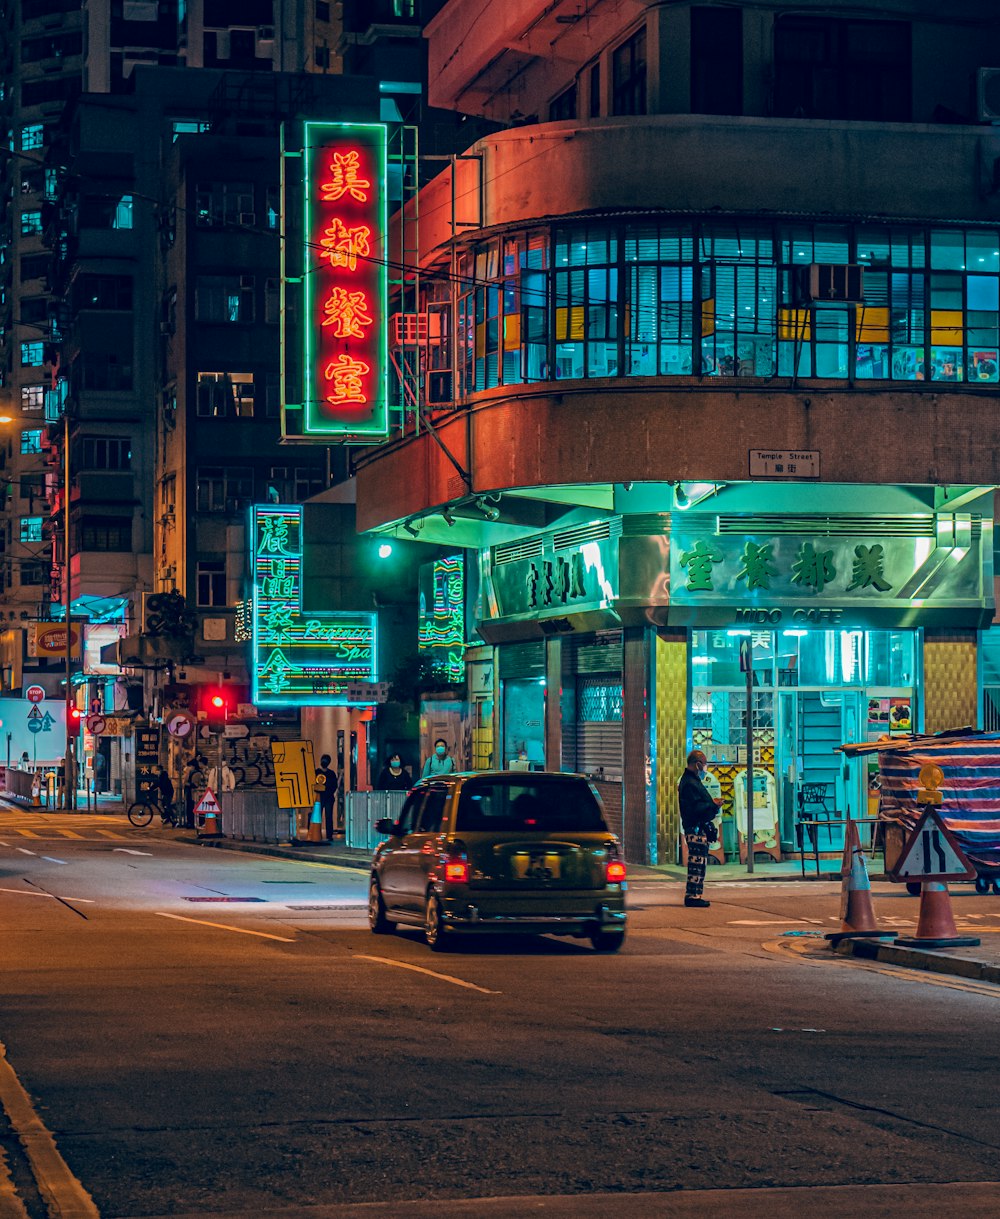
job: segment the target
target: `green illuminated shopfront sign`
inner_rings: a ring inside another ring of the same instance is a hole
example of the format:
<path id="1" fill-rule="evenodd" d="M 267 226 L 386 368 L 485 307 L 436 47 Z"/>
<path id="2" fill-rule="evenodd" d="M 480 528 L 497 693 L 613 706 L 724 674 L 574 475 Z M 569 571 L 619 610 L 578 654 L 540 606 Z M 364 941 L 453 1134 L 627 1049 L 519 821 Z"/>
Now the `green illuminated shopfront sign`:
<path id="1" fill-rule="evenodd" d="M 715 533 L 707 521 L 700 526 L 690 519 L 670 534 L 670 622 L 705 625 L 733 623 L 764 627 L 780 624 L 819 628 L 843 625 L 918 625 L 954 615 L 987 615 L 993 606 L 989 576 L 984 570 L 983 525 L 974 518 L 954 516 L 915 522 L 871 522 L 870 532 L 840 532 L 836 518 L 830 518 L 827 533 L 809 533 L 807 522 L 797 531 L 752 531 Z"/>
<path id="2" fill-rule="evenodd" d="M 252 673 L 254 705 L 269 707 L 282 707 L 348 704 L 350 684 L 376 680 L 376 616 L 372 613 L 307 613 L 302 612 L 303 543 L 301 506 L 257 505 L 251 511 L 251 536 L 253 543 Z"/>

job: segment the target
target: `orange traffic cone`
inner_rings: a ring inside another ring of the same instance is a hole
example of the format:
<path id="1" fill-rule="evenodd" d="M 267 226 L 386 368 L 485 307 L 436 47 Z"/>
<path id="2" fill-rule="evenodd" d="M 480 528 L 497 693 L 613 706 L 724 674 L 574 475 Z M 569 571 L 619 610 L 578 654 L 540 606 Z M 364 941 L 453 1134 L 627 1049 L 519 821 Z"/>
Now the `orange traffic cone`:
<path id="1" fill-rule="evenodd" d="M 859 938 L 895 938 L 898 933 L 894 931 L 885 931 L 878 927 L 871 898 L 871 886 L 855 823 L 849 819 L 845 828 L 845 841 L 842 868 L 842 927 L 838 933 L 828 933 L 826 937 L 834 947 L 844 939 Z"/>
<path id="2" fill-rule="evenodd" d="M 307 841 L 317 843 L 322 843 L 326 842 L 323 830 L 323 816 L 321 807 L 318 802 L 312 807 L 308 828 Z"/>
<path id="3" fill-rule="evenodd" d="M 977 937 L 959 935 L 954 920 L 947 883 L 925 879 L 921 883 L 921 900 L 915 936 L 896 940 L 899 945 L 908 947 L 927 948 L 969 946 L 978 946 L 982 941 Z"/>

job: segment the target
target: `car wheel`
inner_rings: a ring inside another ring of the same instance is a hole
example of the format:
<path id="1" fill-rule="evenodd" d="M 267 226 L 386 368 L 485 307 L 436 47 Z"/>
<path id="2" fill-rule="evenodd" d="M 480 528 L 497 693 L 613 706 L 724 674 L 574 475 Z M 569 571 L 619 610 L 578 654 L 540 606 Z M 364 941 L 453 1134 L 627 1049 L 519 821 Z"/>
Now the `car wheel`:
<path id="1" fill-rule="evenodd" d="M 385 904 L 378 881 L 373 876 L 370 882 L 368 905 L 368 919 L 371 932 L 375 934 L 388 934 L 393 932 L 395 925 L 387 918 Z"/>
<path id="2" fill-rule="evenodd" d="M 598 930 L 591 934 L 590 939 L 594 950 L 601 953 L 616 953 L 622 946 L 625 939 L 625 932 Z"/>
<path id="3" fill-rule="evenodd" d="M 446 929 L 443 918 L 443 912 L 439 898 L 435 894 L 430 894 L 426 902 L 424 930 L 426 942 L 432 951 L 441 952 L 447 950 L 450 945 L 451 933 Z"/>

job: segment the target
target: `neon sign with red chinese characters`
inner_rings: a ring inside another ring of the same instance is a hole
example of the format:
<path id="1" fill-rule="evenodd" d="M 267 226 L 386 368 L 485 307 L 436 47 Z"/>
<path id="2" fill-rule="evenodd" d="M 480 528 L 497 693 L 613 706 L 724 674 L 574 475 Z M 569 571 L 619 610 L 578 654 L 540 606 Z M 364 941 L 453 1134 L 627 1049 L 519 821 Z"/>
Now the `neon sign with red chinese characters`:
<path id="1" fill-rule="evenodd" d="M 368 439 L 387 435 L 386 368 L 387 331 L 385 242 L 386 228 L 386 128 L 380 124 L 346 124 L 311 122 L 305 123 L 305 375 L 304 432 L 309 435 L 338 435 Z"/>

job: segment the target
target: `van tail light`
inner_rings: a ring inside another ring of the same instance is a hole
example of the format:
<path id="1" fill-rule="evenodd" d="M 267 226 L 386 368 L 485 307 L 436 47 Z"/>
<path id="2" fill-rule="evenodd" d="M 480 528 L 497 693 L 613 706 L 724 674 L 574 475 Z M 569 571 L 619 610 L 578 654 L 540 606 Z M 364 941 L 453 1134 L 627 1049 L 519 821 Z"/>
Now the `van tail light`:
<path id="1" fill-rule="evenodd" d="M 469 883 L 471 875 L 469 861 L 463 844 L 454 843 L 444 861 L 443 874 L 446 883 L 461 884 Z"/>
<path id="2" fill-rule="evenodd" d="M 623 884 L 626 879 L 626 866 L 620 855 L 620 847 L 617 839 L 611 839 L 606 844 L 608 852 L 608 861 L 606 865 L 606 884 Z"/>

